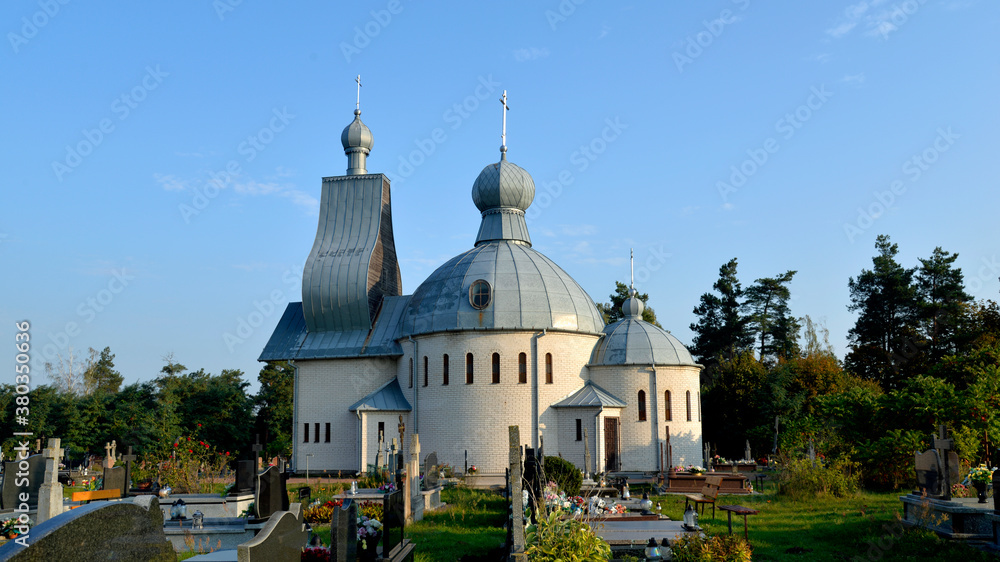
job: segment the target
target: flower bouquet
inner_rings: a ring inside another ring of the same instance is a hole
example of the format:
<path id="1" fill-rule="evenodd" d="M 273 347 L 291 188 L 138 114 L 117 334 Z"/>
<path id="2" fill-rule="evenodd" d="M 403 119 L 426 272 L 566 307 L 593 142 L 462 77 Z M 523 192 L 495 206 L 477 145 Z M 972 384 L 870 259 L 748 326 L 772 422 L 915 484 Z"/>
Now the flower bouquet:
<path id="1" fill-rule="evenodd" d="M 474 475 L 476 474 L 478 470 L 476 466 L 475 465 L 471 465 L 468 470 L 468 471 L 470 475 Z"/>
<path id="2" fill-rule="evenodd" d="M 360 515 L 357 520 L 357 533 L 359 544 L 358 555 L 362 555 L 361 559 L 367 559 L 374 560 L 377 555 L 376 551 L 378 542 L 382 535 L 382 524 L 377 519 L 371 518 L 365 515 Z"/>
<path id="3" fill-rule="evenodd" d="M 994 469 L 990 469 L 983 464 L 970 470 L 969 475 L 969 480 L 974 483 L 978 482 L 987 484 L 991 482 Z"/>

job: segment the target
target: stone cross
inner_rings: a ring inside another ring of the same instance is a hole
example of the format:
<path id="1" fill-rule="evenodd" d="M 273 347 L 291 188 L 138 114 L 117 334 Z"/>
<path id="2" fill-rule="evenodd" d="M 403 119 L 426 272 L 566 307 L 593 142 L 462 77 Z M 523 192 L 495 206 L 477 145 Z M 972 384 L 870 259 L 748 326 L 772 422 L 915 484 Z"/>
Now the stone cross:
<path id="1" fill-rule="evenodd" d="M 710 461 L 711 460 L 710 453 L 710 447 L 708 442 L 705 442 L 703 446 L 704 467 L 707 471 L 709 469 L 711 464 Z"/>
<path id="2" fill-rule="evenodd" d="M 133 454 L 132 446 L 129 446 L 127 454 L 123 455 L 121 459 L 125 465 L 125 490 L 124 497 L 128 497 L 128 493 L 131 486 L 131 481 L 132 463 L 137 460 L 136 454 Z"/>
<path id="3" fill-rule="evenodd" d="M 753 460 L 751 448 L 749 440 L 746 441 L 745 452 L 745 459 L 748 460 Z"/>
<path id="4" fill-rule="evenodd" d="M 940 460 L 942 458 L 943 477 L 942 496 L 944 500 L 951 500 L 951 484 L 950 469 L 948 459 L 948 451 L 952 450 L 954 445 L 953 439 L 947 437 L 946 425 L 942 424 L 939 427 L 939 436 L 933 439 L 932 447 L 938 451 Z"/>
<path id="5" fill-rule="evenodd" d="M 106 454 L 104 464 L 104 468 L 112 468 L 114 465 L 114 459 L 112 451 L 112 447 L 111 443 L 106 442 L 105 446 Z"/>
<path id="6" fill-rule="evenodd" d="M 383 435 L 380 433 L 376 452 L 374 465 L 377 467 L 381 467 L 381 463 L 382 449 L 384 444 L 383 439 Z"/>
<path id="7" fill-rule="evenodd" d="M 416 432 L 411 435 L 410 459 L 407 468 L 405 480 L 406 488 L 404 495 L 404 510 L 406 522 L 418 521 L 422 519 L 423 513 L 423 501 L 420 492 L 419 460 L 420 452 L 419 436 Z"/>
<path id="8" fill-rule="evenodd" d="M 254 454 L 254 469 L 255 471 L 259 470 L 260 466 L 260 459 L 259 461 L 260 454 L 263 450 L 263 446 L 261 444 L 259 440 L 259 434 L 256 434 L 255 441 L 254 445 L 252 446 L 252 450 Z"/>
<path id="9" fill-rule="evenodd" d="M 584 452 L 584 478 L 590 478 L 591 455 L 589 445 L 588 433 L 586 428 L 583 428 Z"/>
<path id="10" fill-rule="evenodd" d="M 59 463 L 63 454 L 60 448 L 60 438 L 48 439 L 48 446 L 43 452 L 45 459 L 45 467 L 44 480 L 39 490 L 38 510 L 36 520 L 38 524 L 59 515 L 63 512 L 63 486 L 58 482 Z"/>
<path id="11" fill-rule="evenodd" d="M 509 426 L 509 462 L 511 514 L 510 526 L 511 530 L 510 560 L 526 561 L 527 557 L 525 552 L 526 544 L 524 529 L 522 494 L 522 475 L 521 454 L 519 432 L 519 426 Z"/>

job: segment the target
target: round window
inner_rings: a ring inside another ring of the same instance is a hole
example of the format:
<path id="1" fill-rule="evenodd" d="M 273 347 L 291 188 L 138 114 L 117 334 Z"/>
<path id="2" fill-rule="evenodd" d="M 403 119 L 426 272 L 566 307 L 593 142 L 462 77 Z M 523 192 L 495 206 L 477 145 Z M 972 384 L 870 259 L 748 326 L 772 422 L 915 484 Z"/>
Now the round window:
<path id="1" fill-rule="evenodd" d="M 491 285 L 486 281 L 481 279 L 475 281 L 471 286 L 469 292 L 470 303 L 474 308 L 482 310 L 489 306 L 491 302 L 492 290 Z"/>

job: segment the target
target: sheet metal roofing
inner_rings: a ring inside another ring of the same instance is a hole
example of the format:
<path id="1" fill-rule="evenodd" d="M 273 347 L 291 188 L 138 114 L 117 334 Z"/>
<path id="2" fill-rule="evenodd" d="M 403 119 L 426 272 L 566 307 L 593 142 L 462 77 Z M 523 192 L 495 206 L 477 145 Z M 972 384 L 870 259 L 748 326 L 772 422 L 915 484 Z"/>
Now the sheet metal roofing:
<path id="1" fill-rule="evenodd" d="M 676 337 L 662 329 L 635 316 L 629 316 L 604 328 L 604 337 L 595 345 L 590 365 L 686 365 L 697 366 L 690 353 Z"/>
<path id="2" fill-rule="evenodd" d="M 552 407 L 611 407 L 622 408 L 626 406 L 625 402 L 619 399 L 601 387 L 589 381 L 582 388 L 563 400 L 553 405 Z"/>
<path id="3" fill-rule="evenodd" d="M 267 361 L 355 357 L 392 356 L 402 355 L 402 350 L 398 343 L 400 319 L 410 297 L 384 297 L 374 327 L 370 330 L 307 332 L 301 302 L 289 303 L 258 360 Z"/>
<path id="4" fill-rule="evenodd" d="M 535 330 L 550 329 L 599 334 L 603 326 L 603 319 L 589 295 L 564 271 L 547 257 L 526 245 L 505 239 L 482 244 L 450 260 L 435 271 L 414 292 L 402 320 L 401 335 L 406 336 L 447 331 L 504 329 L 519 330 Z M 469 295 L 471 285 L 479 279 L 487 281 L 491 288 L 490 304 L 481 310 L 472 307 Z"/>
<path id="5" fill-rule="evenodd" d="M 372 393 L 350 406 L 348 411 L 411 411 L 412 407 L 404 395 L 399 384 L 397 379 L 394 377 L 387 383 Z"/>

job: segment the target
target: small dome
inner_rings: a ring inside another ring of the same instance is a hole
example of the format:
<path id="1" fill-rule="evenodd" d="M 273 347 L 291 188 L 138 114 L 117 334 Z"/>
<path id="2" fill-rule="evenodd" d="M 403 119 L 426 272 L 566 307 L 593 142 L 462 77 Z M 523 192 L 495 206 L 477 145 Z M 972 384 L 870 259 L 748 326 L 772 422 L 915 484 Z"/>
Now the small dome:
<path id="1" fill-rule="evenodd" d="M 369 152 L 373 147 L 373 136 L 371 130 L 361 121 L 360 117 L 361 111 L 357 108 L 354 112 L 355 118 L 342 132 L 342 145 L 346 152 L 352 149 L 363 149 Z"/>
<path id="2" fill-rule="evenodd" d="M 503 153 L 500 161 L 486 166 L 475 180 L 472 192 L 472 197 L 475 204 L 481 212 L 502 207 L 514 208 L 524 211 L 530 206 L 534 198 L 535 188 L 533 180 L 529 173 L 520 167 L 507 160 Z"/>
<path id="3" fill-rule="evenodd" d="M 621 307 L 622 312 L 625 317 L 637 318 L 641 319 L 644 309 L 644 305 L 642 301 L 636 297 L 633 290 L 633 295 L 624 301 Z"/>
<path id="4" fill-rule="evenodd" d="M 590 365 L 658 365 L 673 366 L 678 365 L 697 366 L 690 353 L 681 342 L 671 334 L 656 326 L 641 320 L 638 316 L 642 309 L 641 301 L 632 296 L 625 304 L 633 300 L 639 303 L 637 316 L 626 313 L 626 318 L 605 327 L 603 331 L 605 335 L 596 345 L 591 358 Z"/>

